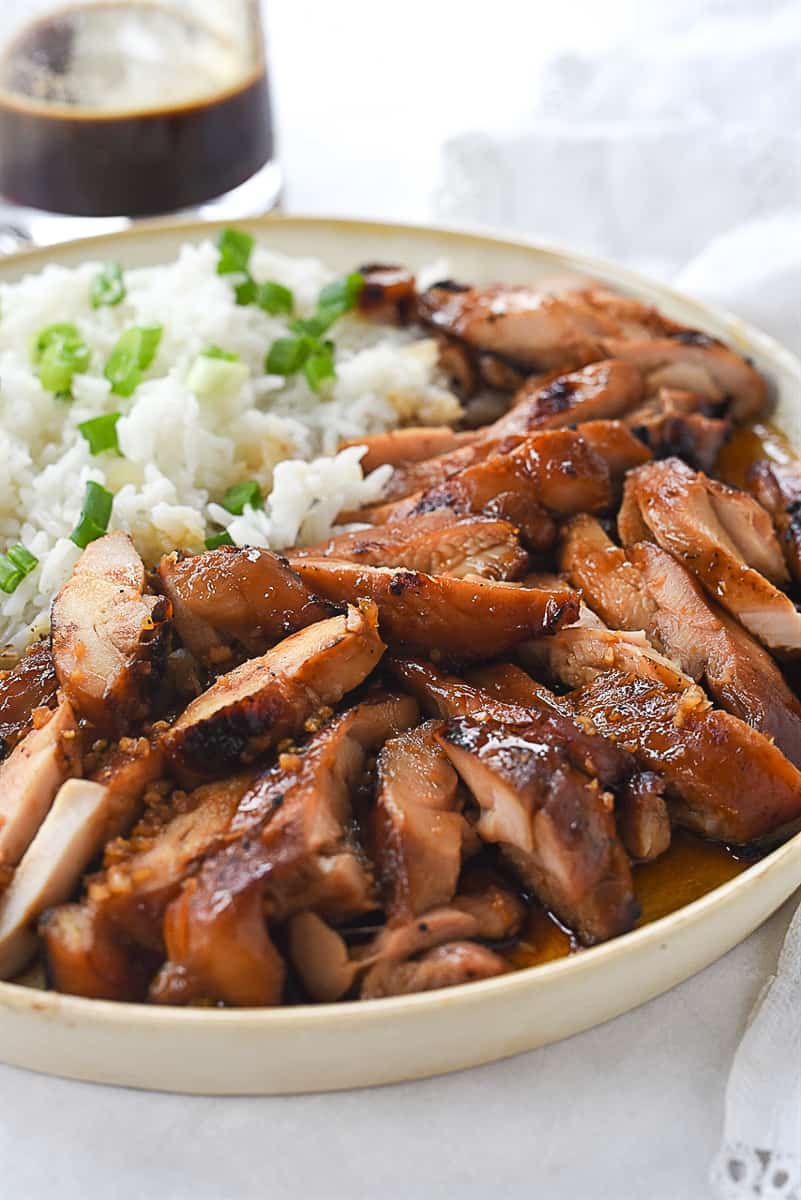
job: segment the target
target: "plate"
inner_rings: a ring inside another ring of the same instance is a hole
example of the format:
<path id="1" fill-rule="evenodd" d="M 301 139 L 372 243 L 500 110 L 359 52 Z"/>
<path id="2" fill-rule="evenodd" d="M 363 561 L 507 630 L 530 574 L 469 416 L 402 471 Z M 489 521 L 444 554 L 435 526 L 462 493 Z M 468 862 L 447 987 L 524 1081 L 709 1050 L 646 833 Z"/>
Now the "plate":
<path id="1" fill-rule="evenodd" d="M 736 878 L 674 913 L 612 941 L 561 960 L 485 981 L 423 994 L 372 1001 L 258 1010 L 172 1009 L 90 1000 L 0 982 L 0 1059 L 13 1065 L 81 1080 L 179 1092 L 215 1094 L 274 1094 L 340 1089 L 420 1078 L 493 1061 L 567 1037 L 621 1014 L 661 994 L 719 958 L 766 920 L 801 883 L 801 837 L 800 833 Z M 591 275 L 657 306 L 672 318 L 720 337 L 751 357 L 771 381 L 777 401 L 776 419 L 801 451 L 801 362 L 771 338 L 729 315 L 703 305 L 623 268 L 567 251 L 470 232 L 320 218 L 268 217 L 239 223 L 281 252 L 319 257 L 340 271 L 366 261 L 401 262 L 415 268 L 446 258 L 448 274 L 478 282 L 521 281 L 572 271 Z M 50 262 L 73 266 L 87 258 L 113 258 L 130 267 L 157 263 L 173 255 L 182 243 L 216 235 L 215 224 L 152 223 L 125 233 L 24 253 L 0 262 L 0 279 L 13 280 Z"/>

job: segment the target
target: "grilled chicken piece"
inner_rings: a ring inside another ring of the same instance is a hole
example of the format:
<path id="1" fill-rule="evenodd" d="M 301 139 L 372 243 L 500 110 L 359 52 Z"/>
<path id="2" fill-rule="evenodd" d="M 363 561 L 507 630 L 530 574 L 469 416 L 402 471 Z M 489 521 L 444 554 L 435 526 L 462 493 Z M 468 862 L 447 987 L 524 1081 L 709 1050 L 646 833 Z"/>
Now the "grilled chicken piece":
<path id="1" fill-rule="evenodd" d="M 399 429 L 345 442 L 341 447 L 366 446 L 366 452 L 361 461 L 362 470 L 366 474 L 383 465 L 390 465 L 396 468 L 403 468 L 411 463 L 418 463 L 450 452 L 465 444 L 465 434 L 457 432 L 449 426 L 418 426 Z M 467 434 L 467 441 L 475 435 Z"/>
<path id="2" fill-rule="evenodd" d="M 763 460 L 752 464 L 748 471 L 747 486 L 759 502 L 771 513 L 780 543 L 790 572 L 797 584 L 801 584 L 801 464 L 796 460 L 780 464 Z"/>
<path id="3" fill-rule="evenodd" d="M 81 875 L 99 847 L 107 824 L 108 800 L 106 789 L 99 784 L 81 779 L 71 779 L 61 786 L 55 800 L 23 858 L 7 890 L 0 898 L 0 979 L 8 979 L 23 969 L 35 954 L 37 945 L 35 922 L 45 909 L 68 900 Z"/>
<path id="4" fill-rule="evenodd" d="M 387 742 L 378 756 L 378 785 L 375 810 L 372 815 L 376 865 L 386 900 L 385 907 L 390 919 L 409 918 L 450 901 L 456 893 L 467 826 L 461 812 L 457 775 L 434 736 L 438 723 L 429 722 Z"/>
<path id="5" fill-rule="evenodd" d="M 671 555 L 651 543 L 637 543 L 625 553 L 608 539 L 601 526 L 589 516 L 576 517 L 565 532 L 561 563 L 570 578 L 609 625 L 621 629 L 643 629 L 654 646 L 696 681 L 703 681 L 720 706 L 772 738 L 794 764 L 801 767 L 801 704 L 791 691 L 771 656 L 750 636 L 704 595 L 696 581 Z"/>
<path id="6" fill-rule="evenodd" d="M 714 709 L 700 688 L 693 684 L 679 692 L 657 682 L 612 670 L 602 672 L 570 696 L 579 712 L 587 715 L 601 734 L 630 749 L 644 768 L 655 771 L 664 778 L 673 821 L 706 836 L 730 843 L 744 843 L 769 835 L 801 817 L 801 774 L 769 739 L 729 713 Z"/>
<path id="7" fill-rule="evenodd" d="M 619 326 L 571 295 L 555 296 L 530 287 L 498 284 L 483 288 L 471 288 L 448 280 L 429 288 L 418 297 L 418 316 L 422 323 L 477 350 L 500 356 L 514 365 L 533 371 L 553 369 L 571 370 L 612 355 L 604 354 L 602 338 L 614 336 Z"/>
<path id="8" fill-rule="evenodd" d="M 147 786 L 159 777 L 162 764 L 161 753 L 143 738 L 136 741 L 126 739 L 109 754 L 92 779 L 71 779 L 62 784 L 53 803 L 26 852 L 5 895 L 0 900 L 0 978 L 8 977 L 24 967 L 36 950 L 35 920 L 49 907 L 68 900 L 84 872 L 106 842 L 129 828 L 139 813 L 143 794 Z"/>
<path id="9" fill-rule="evenodd" d="M 55 706 L 58 686 L 53 666 L 49 643 L 42 641 L 31 648 L 10 671 L 0 674 L 0 762 L 31 728 L 33 710 L 40 708 L 51 708 Z"/>
<path id="10" fill-rule="evenodd" d="M 341 559 L 377 566 L 401 567 L 434 575 L 445 575 L 460 578 L 470 574 L 490 579 L 506 580 L 517 578 L 528 566 L 528 556 L 521 546 L 516 528 L 507 522 L 479 516 L 456 519 L 444 508 L 397 523 L 368 527 L 337 535 L 321 545 L 292 551 L 292 561 L 312 557 Z"/>
<path id="11" fill-rule="evenodd" d="M 128 535 L 117 531 L 91 542 L 82 553 L 71 577 L 54 600 L 52 611 L 52 654 L 58 682 L 76 711 L 104 734 L 114 735 L 124 731 L 129 723 L 144 716 L 147 697 L 163 658 L 171 608 L 166 598 L 145 594 L 145 568 Z"/>
<path id="12" fill-rule="evenodd" d="M 81 772 L 80 742 L 74 712 L 68 700 L 61 696 L 55 710 L 39 709 L 34 712 L 33 727 L 0 766 L 0 867 L 16 866 L 29 846 L 52 804 L 57 791 L 68 778 Z"/>
<path id="13" fill-rule="evenodd" d="M 59 990 L 81 995 L 121 1000 L 142 1000 L 146 994 L 148 982 L 163 955 L 162 925 L 165 908 L 179 891 L 183 879 L 195 869 L 199 861 L 222 843 L 236 808 L 252 782 L 251 773 L 199 788 L 184 800 L 181 811 L 150 837 L 134 832 L 128 846 L 129 853 L 88 883 L 87 899 L 79 905 L 62 905 L 47 913 L 40 924 L 49 974 Z M 120 848 L 115 846 L 115 858 L 120 858 Z"/>
<path id="14" fill-rule="evenodd" d="M 671 826 L 669 809 L 665 797 L 665 782 L 661 775 L 651 771 L 641 771 L 626 781 L 617 793 L 616 820 L 619 835 L 626 850 L 632 859 L 642 862 L 652 861 L 667 851 L 671 842 Z"/>
<path id="15" fill-rule="evenodd" d="M 639 861 L 650 861 L 667 851 L 671 840 L 670 818 L 664 795 L 664 784 L 660 776 L 652 772 L 644 771 L 634 774 L 617 787 L 615 811 L 618 833 L 628 854 Z M 555 711 L 578 721 L 586 732 L 593 727 L 587 717 L 578 713 L 569 696 L 557 696 L 514 664 L 500 663 L 478 668 L 468 674 L 469 680 L 496 698 L 508 703 L 531 706 L 548 711 Z"/>
<path id="16" fill-rule="evenodd" d="M 480 439 L 444 455 L 396 471 L 387 486 L 381 508 L 385 509 L 395 500 L 409 496 L 430 495 L 431 490 L 481 464 L 491 455 L 507 455 L 532 436 L 524 432 L 495 439 L 489 438 L 492 425 Z M 539 443 L 533 444 L 544 456 L 545 463 L 564 450 L 573 451 L 579 437 L 604 464 L 613 481 L 618 483 L 626 471 L 649 460 L 652 456 L 649 449 L 620 421 L 598 420 L 587 422 L 557 434 L 541 430 Z M 556 504 L 557 510 L 565 503 L 562 497 Z M 550 476 L 545 474 L 546 487 L 550 485 Z M 580 462 L 577 467 L 580 473 L 585 464 Z M 571 466 L 564 468 L 569 473 Z"/>
<path id="17" fill-rule="evenodd" d="M 475 687 L 504 703 L 526 708 L 533 708 L 559 713 L 572 719 L 576 715 L 566 698 L 558 696 L 514 663 L 497 662 L 480 666 L 465 672 L 465 679 Z"/>
<path id="18" fill-rule="evenodd" d="M 39 923 L 39 933 L 43 947 L 48 980 L 56 991 L 97 999 L 138 1000 L 145 997 L 151 965 L 133 958 L 129 948 L 114 930 L 85 904 L 68 903 L 47 910 Z"/>
<path id="19" fill-rule="evenodd" d="M 402 326 L 408 324 L 414 314 L 416 299 L 416 284 L 414 274 L 401 266 L 377 263 L 370 263 L 357 268 L 364 281 L 358 297 L 357 311 L 360 316 L 376 323 Z"/>
<path id="20" fill-rule="evenodd" d="M 449 905 L 428 910 L 420 918 L 384 927 L 371 942 L 350 952 L 343 936 L 313 912 L 298 913 L 289 923 L 290 957 L 311 997 L 322 1002 L 339 999 L 352 989 L 359 978 L 364 977 L 360 996 L 365 999 L 412 990 L 422 990 L 469 981 L 473 968 L 466 962 L 467 969 L 438 975 L 442 982 L 426 982 L 436 976 L 421 964 L 438 948 L 458 943 L 479 951 L 486 949 L 464 939 L 479 938 L 505 942 L 518 933 L 525 916 L 524 904 L 513 893 L 489 879 L 466 894 L 461 894 Z M 499 959 L 503 971 L 507 966 Z"/>
<path id="21" fill-rule="evenodd" d="M 247 655 L 261 654 L 271 645 L 297 630 L 335 615 L 342 610 L 311 595 L 285 560 L 263 549 L 224 546 L 193 557 L 182 557 L 174 553 L 163 558 L 159 565 L 160 585 L 172 604 L 174 624 L 185 646 L 195 657 L 209 667 L 218 668 L 233 657 L 233 648 Z"/>
<path id="22" fill-rule="evenodd" d="M 578 607 L 576 594 L 565 587 L 560 593 L 547 593 L 513 584 L 473 578 L 468 580 L 379 567 L 370 567 L 329 559 L 296 559 L 295 568 L 312 590 L 338 603 L 366 597 L 377 604 L 382 635 L 389 645 L 427 652 L 433 651 L 465 660 L 501 655 L 521 641 L 551 633 L 576 618 Z"/>
<path id="23" fill-rule="evenodd" d="M 151 988 L 151 998 L 162 1003 L 184 1002 L 193 995 L 245 1006 L 278 1003 L 275 953 L 265 924 L 264 907 L 272 919 L 285 919 L 301 909 L 310 908 L 339 920 L 375 908 L 371 876 L 348 830 L 351 820 L 350 791 L 359 782 L 367 756 L 391 734 L 411 724 L 417 717 L 417 706 L 406 697 L 381 697 L 363 702 L 334 720 L 312 739 L 305 751 L 269 770 L 242 803 L 234 841 L 208 859 L 167 911 L 163 928 L 169 959 Z"/>
<path id="24" fill-rule="evenodd" d="M 508 520 L 517 525 L 535 548 L 548 547 L 553 527 L 546 525 L 540 534 L 540 514 L 544 508 L 557 513 L 603 510 L 610 505 L 612 492 L 609 471 L 605 463 L 577 431 L 555 430 L 532 435 L 510 448 L 506 448 L 463 470 L 440 485 L 420 493 L 352 515 L 378 524 L 403 519 L 445 507 L 458 514 L 481 512 Z M 527 506 L 534 509 L 536 521 L 524 519 Z"/>
<path id="25" fill-rule="evenodd" d="M 385 649 L 377 630 L 378 611 L 373 603 L 349 608 L 346 615 L 328 619 L 292 635 L 259 658 L 252 659 L 220 678 L 190 705 L 163 737 L 163 747 L 177 769 L 189 776 L 222 774 L 242 759 L 255 757 L 286 736 L 297 733 L 320 707 L 338 703 L 344 694 L 366 679 Z"/>
<path id="26" fill-rule="evenodd" d="M 426 952 L 418 958 L 400 962 L 385 961 L 377 964 L 366 974 L 360 993 L 362 999 L 375 999 L 396 995 L 404 995 L 443 988 L 495 977 L 508 971 L 508 964 L 490 948 L 469 941 L 447 943 Z"/>
<path id="27" fill-rule="evenodd" d="M 518 653 L 523 665 L 538 674 L 543 673 L 574 688 L 591 681 L 601 672 L 615 670 L 654 682 L 672 691 L 681 692 L 694 681 L 654 648 L 641 631 L 612 631 L 585 623 L 560 632 L 548 641 L 547 647 L 533 641 L 520 647 Z"/>
<path id="28" fill-rule="evenodd" d="M 651 539 L 673 554 L 691 571 L 710 594 L 768 648 L 789 654 L 801 652 L 801 613 L 775 583 L 785 582 L 788 572 L 768 514 L 749 494 L 729 488 L 696 472 L 675 458 L 643 465 L 628 476 L 618 524 L 624 544 Z"/>
<path id="29" fill-rule="evenodd" d="M 475 717 L 450 718 L 438 739 L 483 810 L 477 828 L 482 839 L 499 844 L 524 883 L 589 945 L 629 929 L 640 912 L 634 900 L 630 866 L 615 829 L 612 795 L 603 791 L 598 781 L 573 766 L 557 739 L 545 738 L 542 717 L 530 726 L 510 726 Z"/>
<path id="30" fill-rule="evenodd" d="M 656 458 L 677 456 L 687 461 L 691 466 L 705 470 L 711 470 L 730 432 L 731 424 L 728 420 L 715 415 L 721 406 L 711 404 L 708 398 L 688 391 L 675 388 L 661 387 L 639 407 L 626 414 L 625 422 L 651 451 Z"/>
<path id="31" fill-rule="evenodd" d="M 134 831 L 124 856 L 116 845 L 114 859 L 105 871 L 90 881 L 87 890 L 88 904 L 134 944 L 159 953 L 163 945 L 161 925 L 165 908 L 178 892 L 183 881 L 203 858 L 223 843 L 239 805 L 253 783 L 253 772 L 244 772 L 221 781 L 203 785 L 182 798 L 177 813 L 150 836 Z"/>
<path id="32" fill-rule="evenodd" d="M 429 663 L 409 658 L 389 660 L 389 667 L 392 673 L 432 716 L 443 718 L 467 716 L 490 720 L 504 726 L 538 726 L 545 742 L 557 744 L 576 768 L 597 777 L 604 786 L 614 785 L 632 773 L 635 765 L 633 759 L 619 747 L 596 735 L 590 723 L 580 720 L 578 724 L 571 711 L 556 697 L 546 698 L 534 708 L 535 699 L 520 705 L 498 700 L 481 688 L 440 671 Z"/>
<path id="33" fill-rule="evenodd" d="M 642 376 L 637 368 L 621 360 L 606 360 L 593 363 L 577 371 L 561 375 L 544 383 L 535 377 L 527 381 L 516 395 L 513 408 L 493 426 L 495 438 L 514 434 L 523 435 L 539 429 L 554 429 L 590 421 L 622 418 L 641 401 L 643 394 Z"/>
<path id="34" fill-rule="evenodd" d="M 744 358 L 712 337 L 692 330 L 683 330 L 667 337 L 623 338 L 615 336 L 602 338 L 604 356 L 627 361 L 638 368 L 645 377 L 648 390 L 668 386 L 701 394 L 714 403 L 730 400 L 729 413 L 736 422 L 752 419 L 766 408 L 768 401 L 768 390 L 764 379 Z"/>

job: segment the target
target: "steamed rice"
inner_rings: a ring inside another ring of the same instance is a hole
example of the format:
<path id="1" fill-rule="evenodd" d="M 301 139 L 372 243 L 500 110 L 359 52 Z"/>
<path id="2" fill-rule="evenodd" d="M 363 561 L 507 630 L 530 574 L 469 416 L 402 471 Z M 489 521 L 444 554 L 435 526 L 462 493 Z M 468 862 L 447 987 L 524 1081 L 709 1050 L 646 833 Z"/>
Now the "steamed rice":
<path id="1" fill-rule="evenodd" d="M 379 499 L 390 468 L 362 474 L 359 448 L 336 452 L 340 443 L 408 423 L 440 424 L 457 418 L 460 404 L 437 375 L 435 343 L 409 331 L 372 326 L 350 315 L 334 325 L 337 378 L 323 396 L 313 393 L 301 374 L 288 380 L 264 374 L 264 356 L 271 343 L 288 332 L 286 319 L 236 304 L 231 279 L 216 274 L 217 252 L 211 241 L 184 247 L 169 265 L 126 271 L 127 297 L 116 307 L 92 310 L 88 294 L 101 264 L 90 261 L 73 270 L 53 265 L 14 284 L 0 284 L 0 552 L 21 541 L 40 562 L 11 596 L 0 592 L 0 649 L 16 654 L 48 628 L 49 606 L 81 552 L 68 538 L 79 516 L 87 480 L 95 480 L 115 493 L 110 528 L 129 532 L 147 563 L 177 547 L 198 552 L 206 536 L 224 525 L 235 542 L 274 548 L 322 539 L 329 534 L 339 511 Z M 66 404 L 42 388 L 28 355 L 29 340 L 47 324 L 73 321 L 93 353 L 89 372 L 74 378 L 72 403 Z M 162 324 L 163 334 L 156 358 L 130 400 L 112 395 L 102 367 L 122 332 L 131 325 Z M 313 312 L 320 289 L 334 276 L 319 260 L 288 258 L 256 246 L 250 265 L 256 279 L 273 279 L 292 289 L 300 313 Z M 199 353 L 211 343 L 237 354 L 250 373 L 239 388 L 200 398 L 189 388 L 186 378 Z M 88 418 L 115 411 L 124 413 L 117 426 L 121 457 L 106 453 L 93 457 L 77 426 Z M 265 508 L 233 517 L 219 503 L 231 484 L 256 478 L 266 498 Z"/>

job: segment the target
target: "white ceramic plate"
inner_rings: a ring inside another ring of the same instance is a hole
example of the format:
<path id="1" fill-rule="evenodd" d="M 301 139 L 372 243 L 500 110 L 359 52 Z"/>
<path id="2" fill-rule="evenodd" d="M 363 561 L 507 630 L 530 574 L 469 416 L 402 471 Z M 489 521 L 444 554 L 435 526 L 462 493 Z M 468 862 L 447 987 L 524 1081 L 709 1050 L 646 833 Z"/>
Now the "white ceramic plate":
<path id="1" fill-rule="evenodd" d="M 613 941 L 562 960 L 486 981 L 420 995 L 369 1002 L 263 1010 L 170 1009 L 89 1000 L 0 983 L 0 1058 L 10 1064 L 84 1080 L 182 1092 L 267 1094 L 337 1089 L 418 1078 L 492 1061 L 566 1037 L 612 1018 L 660 994 L 716 960 L 755 929 L 801 884 L 801 833 L 736 878 L 679 911 Z M 775 386 L 778 421 L 801 451 L 801 362 L 761 332 L 626 270 L 582 256 L 488 236 L 416 227 L 293 217 L 239 222 L 283 252 L 316 256 L 343 270 L 368 261 L 402 262 L 415 268 L 445 257 L 450 275 L 477 281 L 526 281 L 568 271 L 592 275 L 658 306 L 677 320 L 717 335 L 752 357 Z M 52 261 L 72 266 L 86 258 L 113 258 L 128 266 L 155 264 L 173 255 L 182 242 L 216 235 L 215 226 L 155 224 L 123 234 L 20 255 L 0 263 L 0 279 L 15 279 Z"/>

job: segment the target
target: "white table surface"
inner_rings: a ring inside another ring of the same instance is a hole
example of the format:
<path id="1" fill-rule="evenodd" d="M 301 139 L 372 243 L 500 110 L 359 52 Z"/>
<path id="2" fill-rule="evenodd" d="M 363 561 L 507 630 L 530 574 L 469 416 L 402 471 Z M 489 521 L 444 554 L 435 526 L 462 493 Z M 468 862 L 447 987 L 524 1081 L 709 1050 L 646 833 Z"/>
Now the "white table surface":
<path id="1" fill-rule="evenodd" d="M 437 1197 L 567 1200 L 707 1200 L 707 1170 L 720 1138 L 726 1075 L 749 1011 L 773 967 L 794 906 L 790 901 L 756 934 L 697 977 L 626 1016 L 558 1045 L 452 1077 L 359 1092 L 291 1098 L 229 1099 L 174 1097 L 68 1083 L 0 1066 L 0 1197 L 46 1200 L 152 1200 L 262 1200 L 426 1200 Z M 357 0 L 269 0 L 269 21 L 276 103 L 289 206 L 296 211 L 342 213 L 413 220 L 429 218 L 442 139 L 472 125 L 491 126 L 521 104 L 541 64 L 555 48 L 608 44 L 637 6 L 625 0 L 545 6 L 495 0 L 490 36 L 486 35 L 486 8 L 469 0 L 409 0 L 400 6 Z M 27 0 L 3 0 L 0 29 L 5 15 Z"/>

